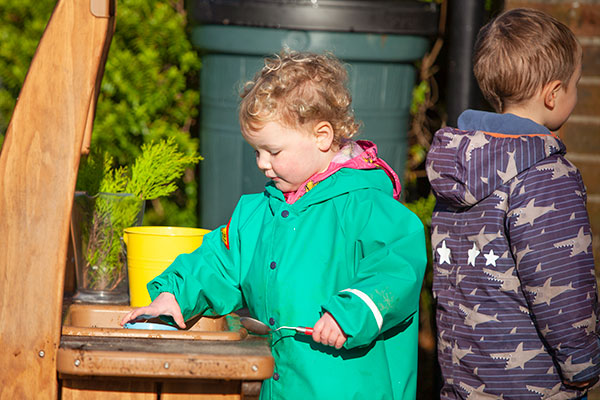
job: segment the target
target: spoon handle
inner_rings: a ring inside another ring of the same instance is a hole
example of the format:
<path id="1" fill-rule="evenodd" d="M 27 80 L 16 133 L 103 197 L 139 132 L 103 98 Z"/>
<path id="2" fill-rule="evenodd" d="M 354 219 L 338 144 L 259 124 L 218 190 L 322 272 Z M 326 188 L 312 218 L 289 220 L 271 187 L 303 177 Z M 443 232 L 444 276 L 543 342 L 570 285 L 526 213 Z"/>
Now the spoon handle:
<path id="1" fill-rule="evenodd" d="M 297 332 L 302 333 L 306 335 L 312 335 L 313 331 L 313 328 L 309 327 L 296 327 L 294 328 Z"/>

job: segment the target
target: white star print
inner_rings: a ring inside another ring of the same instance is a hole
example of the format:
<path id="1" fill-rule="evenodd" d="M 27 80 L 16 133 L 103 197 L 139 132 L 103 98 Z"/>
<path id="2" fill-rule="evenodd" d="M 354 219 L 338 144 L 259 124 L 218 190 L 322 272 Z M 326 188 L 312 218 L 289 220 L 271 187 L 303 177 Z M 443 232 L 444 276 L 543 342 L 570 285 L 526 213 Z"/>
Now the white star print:
<path id="1" fill-rule="evenodd" d="M 496 265 L 496 260 L 501 257 L 494 254 L 493 250 L 492 248 L 488 254 L 484 254 L 486 261 L 485 265 L 491 265 L 495 267 Z"/>
<path id="2" fill-rule="evenodd" d="M 446 247 L 445 239 L 442 243 L 442 247 L 436 250 L 440 257 L 439 259 L 439 263 L 442 264 L 445 262 L 449 264 L 450 264 L 450 262 L 451 250 Z"/>
<path id="3" fill-rule="evenodd" d="M 475 266 L 475 261 L 476 257 L 480 254 L 480 252 L 477 248 L 475 243 L 473 243 L 473 247 L 468 251 L 468 264 Z"/>

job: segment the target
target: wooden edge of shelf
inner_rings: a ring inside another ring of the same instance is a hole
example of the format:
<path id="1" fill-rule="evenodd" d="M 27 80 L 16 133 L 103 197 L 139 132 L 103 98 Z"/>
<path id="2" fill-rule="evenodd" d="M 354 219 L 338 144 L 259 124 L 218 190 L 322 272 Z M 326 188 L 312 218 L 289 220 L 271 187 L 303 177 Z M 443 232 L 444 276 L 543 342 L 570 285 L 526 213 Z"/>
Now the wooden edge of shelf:
<path id="1" fill-rule="evenodd" d="M 59 348 L 57 356 L 57 369 L 59 373 L 70 375 L 86 375 L 109 376 L 181 378 L 263 380 L 272 376 L 274 368 L 274 362 L 272 356 L 238 355 L 168 354 L 162 353 L 120 351 L 92 351 L 73 349 Z"/>
<path id="2" fill-rule="evenodd" d="M 68 326 L 62 326 L 62 336 L 78 336 L 101 337 L 128 338 L 176 339 L 203 340 L 241 341 L 248 335 L 246 329 L 241 329 L 238 331 L 198 331 L 190 330 L 170 331 L 166 330 L 162 331 L 144 330 L 117 328 L 99 328 Z"/>

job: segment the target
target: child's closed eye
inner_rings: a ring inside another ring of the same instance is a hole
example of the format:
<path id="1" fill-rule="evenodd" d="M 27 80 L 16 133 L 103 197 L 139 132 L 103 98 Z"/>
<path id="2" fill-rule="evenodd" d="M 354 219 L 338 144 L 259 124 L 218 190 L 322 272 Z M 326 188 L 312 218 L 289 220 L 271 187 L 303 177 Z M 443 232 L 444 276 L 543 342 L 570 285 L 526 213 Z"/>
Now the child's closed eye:
<path id="1" fill-rule="evenodd" d="M 274 156 L 278 155 L 281 151 L 282 150 L 266 150 L 266 151 L 270 156 Z M 259 149 L 254 151 L 256 157 L 258 158 L 260 155 Z"/>

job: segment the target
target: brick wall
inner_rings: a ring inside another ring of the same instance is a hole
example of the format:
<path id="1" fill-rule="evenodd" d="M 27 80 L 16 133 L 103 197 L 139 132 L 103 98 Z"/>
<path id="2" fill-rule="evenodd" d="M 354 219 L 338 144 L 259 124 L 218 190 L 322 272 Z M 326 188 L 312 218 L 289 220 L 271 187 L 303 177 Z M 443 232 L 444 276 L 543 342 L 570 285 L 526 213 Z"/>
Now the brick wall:
<path id="1" fill-rule="evenodd" d="M 600 0 L 505 0 L 505 9 L 524 7 L 539 9 L 552 15 L 570 27 L 577 36 L 583 48 L 583 61 L 582 76 L 578 89 L 578 102 L 571 117 L 558 133 L 563 140 L 567 147 L 567 158 L 577 166 L 581 172 L 587 188 L 588 198 L 588 210 L 594 235 L 593 244 L 597 275 L 600 275 Z"/>

